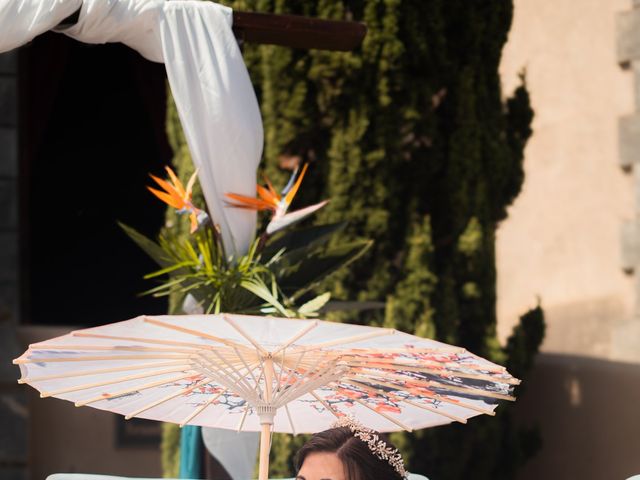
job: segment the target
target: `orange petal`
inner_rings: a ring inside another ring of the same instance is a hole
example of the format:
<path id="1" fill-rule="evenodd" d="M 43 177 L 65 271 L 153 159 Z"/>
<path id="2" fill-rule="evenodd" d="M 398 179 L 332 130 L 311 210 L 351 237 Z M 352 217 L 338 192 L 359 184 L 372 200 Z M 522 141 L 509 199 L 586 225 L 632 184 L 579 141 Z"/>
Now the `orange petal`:
<path id="1" fill-rule="evenodd" d="M 242 204 L 233 203 L 233 202 L 226 201 L 226 206 L 234 208 L 244 209 L 248 210 L 257 211 L 262 209 L 260 209 L 255 207 Z"/>
<path id="2" fill-rule="evenodd" d="M 166 181 L 160 178 L 153 175 L 149 176 L 164 190 L 171 195 L 176 197 L 177 198 L 183 198 L 183 197 L 180 193 L 173 185 Z"/>
<path id="3" fill-rule="evenodd" d="M 304 164 L 302 171 L 294 184 L 285 197 L 285 205 L 289 206 L 293 200 L 298 190 L 308 167 L 308 164 Z"/>
<path id="4" fill-rule="evenodd" d="M 265 184 L 266 183 L 270 193 L 279 201 L 280 201 L 281 197 L 274 188 L 272 184 L 266 175 L 264 177 Z"/>
<path id="5" fill-rule="evenodd" d="M 198 226 L 198 222 L 196 212 L 191 211 L 193 212 L 190 214 L 190 218 L 191 224 L 190 233 L 192 234 L 197 230 Z"/>
<path id="6" fill-rule="evenodd" d="M 184 208 L 184 203 L 181 199 L 177 199 L 174 197 L 164 192 L 162 192 L 151 187 L 147 187 L 149 191 L 161 200 L 174 208 L 179 210 Z"/>
<path id="7" fill-rule="evenodd" d="M 186 196 L 185 195 L 185 190 L 183 184 L 170 167 L 166 166 L 165 169 L 169 175 L 173 184 L 180 195 L 182 197 Z"/>
<path id="8" fill-rule="evenodd" d="M 254 198 L 232 193 L 226 193 L 225 196 L 240 203 L 239 207 L 250 208 L 258 210 L 274 210 L 273 206 L 261 199 Z"/>
<path id="9" fill-rule="evenodd" d="M 278 197 L 273 196 L 271 192 L 265 188 L 259 185 L 257 185 L 257 192 L 261 199 L 276 207 L 279 201 Z"/>
<path id="10" fill-rule="evenodd" d="M 191 198 L 193 186 L 197 177 L 198 172 L 200 168 L 197 168 L 189 179 L 186 190 L 185 197 L 186 200 L 190 200 Z"/>

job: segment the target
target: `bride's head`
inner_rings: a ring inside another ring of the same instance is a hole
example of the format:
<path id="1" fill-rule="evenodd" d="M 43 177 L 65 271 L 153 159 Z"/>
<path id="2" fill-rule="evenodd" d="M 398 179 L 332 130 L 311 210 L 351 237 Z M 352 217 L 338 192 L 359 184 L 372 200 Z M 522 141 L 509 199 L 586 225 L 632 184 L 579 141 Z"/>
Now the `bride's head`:
<path id="1" fill-rule="evenodd" d="M 349 420 L 344 420 L 341 426 L 315 434 L 299 451 L 296 458 L 297 474 L 296 480 L 403 480 L 406 475 L 400 455 L 393 446 L 381 440 L 377 432 L 367 429 Z"/>

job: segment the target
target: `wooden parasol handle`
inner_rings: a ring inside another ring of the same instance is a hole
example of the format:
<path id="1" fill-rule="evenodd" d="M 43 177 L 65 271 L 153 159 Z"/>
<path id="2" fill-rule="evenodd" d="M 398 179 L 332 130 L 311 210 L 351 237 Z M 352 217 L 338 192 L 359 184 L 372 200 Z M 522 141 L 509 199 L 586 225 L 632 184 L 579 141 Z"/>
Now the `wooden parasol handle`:
<path id="1" fill-rule="evenodd" d="M 260 447 L 259 458 L 259 480 L 268 480 L 269 470 L 269 458 L 271 435 L 271 425 L 266 423 L 261 425 Z"/>

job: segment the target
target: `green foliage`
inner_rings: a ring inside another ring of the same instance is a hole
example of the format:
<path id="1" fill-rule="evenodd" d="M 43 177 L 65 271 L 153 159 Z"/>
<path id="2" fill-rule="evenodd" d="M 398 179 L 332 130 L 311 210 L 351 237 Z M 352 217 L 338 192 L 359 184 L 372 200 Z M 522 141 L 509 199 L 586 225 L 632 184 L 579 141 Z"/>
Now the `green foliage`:
<path id="1" fill-rule="evenodd" d="M 361 49 L 351 53 L 294 50 L 271 46 L 245 46 L 244 55 L 260 101 L 265 128 L 265 171 L 276 180 L 286 177 L 279 169 L 282 157 L 294 156 L 313 164 L 298 200 L 307 205 L 326 197 L 332 201 L 318 214 L 318 224 L 348 223 L 328 246 L 348 245 L 362 237 L 375 239 L 360 261 L 330 277 L 322 286 L 330 290 L 333 298 L 387 303 L 385 309 L 330 314 L 331 318 L 393 327 L 465 346 L 470 350 L 506 365 L 524 379 L 545 331 L 540 308 L 526 314 L 503 350 L 496 338 L 496 309 L 495 234 L 498 222 L 505 219 L 508 205 L 518 196 L 523 180 L 523 150 L 531 132 L 532 111 L 525 82 L 504 102 L 497 68 L 511 23 L 512 0 L 465 1 L 461 0 L 231 0 L 224 2 L 238 9 L 300 14 L 324 18 L 351 19 L 366 21 L 369 31 Z M 539 443 L 535 432 L 516 429 L 510 408 L 501 405 L 497 418 L 476 418 L 467 425 L 453 425 L 393 437 L 407 456 L 411 470 L 446 479 L 510 479 Z M 271 475 L 291 475 L 291 458 L 301 440 L 283 436 L 273 444 Z M 169 132 L 176 152 L 175 165 L 182 178 L 193 170 L 171 105 L 168 114 Z M 169 214 L 168 222 L 182 221 Z"/>
<path id="2" fill-rule="evenodd" d="M 162 440 L 161 445 L 162 457 L 161 457 L 163 476 L 165 478 L 177 478 L 179 475 L 180 453 L 180 429 L 178 425 L 174 424 L 162 424 Z"/>
<path id="3" fill-rule="evenodd" d="M 294 300 L 317 285 L 330 274 L 343 268 L 358 258 L 370 248 L 373 242 L 361 239 L 314 249 L 309 257 L 309 248 L 303 248 L 286 253 L 273 265 L 282 283 L 288 285 L 283 290 L 291 293 L 290 298 Z"/>
<path id="4" fill-rule="evenodd" d="M 342 225 L 321 225 L 298 231 L 280 233 L 272 243 L 265 234 L 254 241 L 246 254 L 236 258 L 227 256 L 216 229 L 204 226 L 191 235 L 181 234 L 175 235 L 170 228 L 159 235 L 157 243 L 147 238 L 132 228 L 121 224 L 125 233 L 153 259 L 160 265 L 161 269 L 145 276 L 146 279 L 166 278 L 159 285 L 144 293 L 160 297 L 171 296 L 175 304 L 181 305 L 188 294 L 192 296 L 205 313 L 275 314 L 287 317 L 315 317 L 330 299 L 331 294 L 327 292 L 311 298 L 309 293 L 332 273 L 345 267 L 358 258 L 371 246 L 371 241 L 361 240 L 335 245 L 328 244 L 332 234 L 338 231 Z"/>
<path id="5" fill-rule="evenodd" d="M 263 300 L 268 306 L 278 309 L 283 315 L 290 316 L 278 300 L 278 291 L 274 276 L 266 265 L 262 263 L 257 251 L 258 241 L 254 242 L 248 253 L 236 259 L 226 257 L 220 237 L 214 234 L 214 229 L 208 228 L 199 230 L 192 236 L 174 236 L 167 232 L 159 237 L 157 244 L 147 238 L 144 243 L 145 249 L 155 260 L 161 251 L 169 260 L 168 264 L 159 262 L 162 269 L 144 276 L 148 279 L 168 276 L 167 280 L 146 292 L 155 296 L 167 296 L 172 295 L 183 301 L 187 295 L 191 294 L 206 313 L 232 312 L 254 314 L 264 307 Z M 134 239 L 142 236 L 128 227 L 127 232 L 135 234 Z"/>
<path id="6" fill-rule="evenodd" d="M 285 474 L 278 474 L 272 472 L 291 472 L 295 471 L 294 458 L 295 453 L 303 446 L 305 442 L 309 439 L 310 435 L 299 435 L 295 436 L 288 434 L 274 434 L 270 454 L 270 470 L 272 477 L 277 477 Z"/>
<path id="7" fill-rule="evenodd" d="M 506 366 L 511 373 L 517 377 L 523 377 L 531 368 L 533 364 L 534 356 L 531 352 L 536 352 L 538 347 L 542 342 L 545 332 L 544 313 L 539 305 L 521 317 L 519 323 L 514 329 L 508 340 L 506 347 L 507 360 Z"/>
<path id="8" fill-rule="evenodd" d="M 420 224 L 415 224 L 412 233 L 407 240 L 408 248 L 403 268 L 406 274 L 396 287 L 395 292 L 387 297 L 387 308 L 385 314 L 385 326 L 411 332 L 423 336 L 433 338 L 435 334 L 433 319 L 433 310 L 430 304 L 429 297 L 432 292 L 437 278 L 424 266 L 429 264 L 433 250 L 430 241 L 430 229 L 429 218 L 425 217 Z"/>

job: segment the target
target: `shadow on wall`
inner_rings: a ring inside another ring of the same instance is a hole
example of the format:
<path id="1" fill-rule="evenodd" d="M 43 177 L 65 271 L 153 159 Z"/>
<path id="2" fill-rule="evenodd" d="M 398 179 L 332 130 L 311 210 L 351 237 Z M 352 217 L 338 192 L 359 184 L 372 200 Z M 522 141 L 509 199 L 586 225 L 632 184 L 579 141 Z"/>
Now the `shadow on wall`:
<path id="1" fill-rule="evenodd" d="M 624 479 L 640 473 L 640 370 L 639 364 L 615 362 L 578 356 L 547 354 L 539 354 L 534 368 L 527 382 L 526 391 L 517 403 L 516 414 L 520 423 L 529 426 L 538 424 L 543 442 L 541 451 L 529 462 L 518 476 L 518 480 L 559 479 L 578 479 L 583 480 Z"/>

